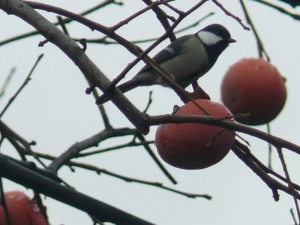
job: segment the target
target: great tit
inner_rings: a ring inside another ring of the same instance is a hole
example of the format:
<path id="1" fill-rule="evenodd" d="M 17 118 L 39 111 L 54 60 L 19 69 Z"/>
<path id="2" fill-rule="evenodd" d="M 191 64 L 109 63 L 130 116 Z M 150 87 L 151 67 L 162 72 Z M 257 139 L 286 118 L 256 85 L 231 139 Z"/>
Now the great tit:
<path id="1" fill-rule="evenodd" d="M 182 36 L 170 44 L 154 56 L 153 58 L 174 81 L 184 89 L 199 78 L 209 71 L 215 63 L 219 56 L 230 43 L 236 42 L 236 40 L 232 39 L 228 30 L 223 26 L 219 24 L 211 24 L 194 34 Z M 139 86 L 146 86 L 157 85 L 167 86 L 170 85 L 155 72 L 151 68 L 150 66 L 146 65 L 130 80 L 116 87 L 124 93 Z M 106 95 L 102 95 L 96 100 L 96 104 L 102 104 L 108 101 L 110 98 Z"/>

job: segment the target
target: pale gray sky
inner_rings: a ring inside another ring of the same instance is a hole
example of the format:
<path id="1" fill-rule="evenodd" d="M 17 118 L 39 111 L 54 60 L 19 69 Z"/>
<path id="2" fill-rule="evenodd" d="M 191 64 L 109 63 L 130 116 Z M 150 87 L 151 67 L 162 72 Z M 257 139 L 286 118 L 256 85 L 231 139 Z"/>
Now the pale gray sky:
<path id="1" fill-rule="evenodd" d="M 247 167 L 231 152 L 219 164 L 203 170 L 193 171 L 181 170 L 164 164 L 179 183 L 176 187 L 171 184 L 154 163 L 143 148 L 136 147 L 120 150 L 90 157 L 81 160 L 120 174 L 145 180 L 161 182 L 170 187 L 187 192 L 213 195 L 212 202 L 205 199 L 190 199 L 158 188 L 132 183 L 127 183 L 118 179 L 78 169 L 72 174 L 68 168 L 59 169 L 59 175 L 79 191 L 159 225 L 204 224 L 215 225 L 219 224 L 272 225 L 289 225 L 294 223 L 288 210 L 296 208 L 291 197 L 279 191 L 280 201 L 276 203 L 273 199 L 271 190 Z M 4 122 L 29 141 L 34 139 L 37 143 L 33 150 L 58 156 L 71 145 L 95 134 L 104 128 L 92 96 L 85 95 L 84 91 L 87 85 L 79 69 L 55 46 L 48 43 L 42 48 L 37 47 L 39 41 L 45 40 L 41 35 L 0 47 L 0 66 L 3 79 L 13 66 L 17 69 L 5 96 L 0 103 L 0 108 L 4 107 L 8 100 L 16 91 L 27 75 L 39 54 L 44 53 L 44 57 L 34 72 L 31 81 L 2 118 Z M 282 112 L 271 124 L 272 133 L 299 145 L 299 65 L 300 35 L 299 22 L 274 10 L 252 1 L 246 1 L 248 9 L 272 62 L 287 80 L 288 99 Z M 230 46 L 220 57 L 216 65 L 200 81 L 201 86 L 210 96 L 212 100 L 220 102 L 220 87 L 222 78 L 229 66 L 244 57 L 258 57 L 256 43 L 252 32 L 246 31 L 234 20 L 226 15 L 211 2 L 207 2 L 181 23 L 178 28 L 184 27 L 213 11 L 217 13 L 186 33 L 194 33 L 210 23 L 219 23 L 227 27 L 231 34 L 238 42 Z M 111 80 L 117 75 L 135 58 L 121 46 L 113 45 L 107 46 L 90 44 L 87 49 L 87 54 Z M 179 99 L 171 90 L 160 87 L 143 87 L 126 94 L 140 109 L 144 109 L 148 99 L 149 90 L 154 90 L 153 97 L 154 101 L 148 113 L 154 115 L 171 113 L 174 104 L 182 105 Z M 154 18 L 152 12 L 149 12 L 120 29 L 118 33 L 130 40 L 134 40 L 157 37 L 163 33 L 161 26 Z M 47 207 L 51 224 L 77 225 L 92 224 L 85 213 L 51 199 L 47 198 L 44 202 Z M 124 0 L 125 6 L 111 5 L 87 17 L 105 25 L 112 25 L 134 13 L 145 6 L 141 1 L 130 1 Z M 0 41 L 33 29 L 29 25 L 12 15 L 7 15 L 0 11 Z M 100 1 L 59 1 L 42 1 L 79 13 L 95 5 Z M 267 163 L 268 147 L 266 143 L 246 135 L 239 134 L 251 143 L 251 152 L 263 162 Z M 111 102 L 105 105 L 112 124 L 116 127 L 133 127 Z M 299 156 L 288 151 L 284 151 L 290 173 L 295 183 L 299 183 Z M 73 22 L 68 28 L 72 37 L 81 38 L 97 38 L 103 36 L 97 32 L 93 32 Z M 246 23 L 238 1 L 220 1 L 224 7 Z M 171 4 L 183 10 L 190 9 L 197 1 L 187 1 L 179 0 Z M 7 155 L 18 156 L 13 148 L 5 142 L 0 151 Z M 4 184 L 6 190 L 18 189 L 26 191 L 26 189 L 7 180 Z M 273 168 L 282 175 L 282 169 L 275 151 L 273 157 Z M 129 79 L 144 65 L 140 62 L 128 75 Z M 40 12 L 52 22 L 56 22 L 56 15 L 48 13 Z M 147 139 L 152 141 L 157 127 L 152 127 Z M 100 147 L 109 146 L 122 138 L 101 143 Z M 169 42 L 165 41 L 149 55 L 153 55 Z M 300 14 L 300 10 L 286 7 L 290 11 Z M 255 128 L 265 131 L 266 126 L 259 126 Z M 145 49 L 150 43 L 139 45 Z"/>

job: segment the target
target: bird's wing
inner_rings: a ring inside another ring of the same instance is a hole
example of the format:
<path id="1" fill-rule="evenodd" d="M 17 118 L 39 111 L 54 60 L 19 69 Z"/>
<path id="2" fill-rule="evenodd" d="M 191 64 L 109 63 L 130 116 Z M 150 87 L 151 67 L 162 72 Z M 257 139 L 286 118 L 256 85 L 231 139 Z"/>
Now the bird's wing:
<path id="1" fill-rule="evenodd" d="M 179 55 L 183 48 L 183 43 L 188 39 L 190 35 L 186 35 L 179 38 L 171 43 L 166 47 L 155 55 L 153 58 L 153 60 L 160 64 L 169 60 Z M 152 68 L 148 65 L 146 65 L 137 73 L 140 74 Z"/>

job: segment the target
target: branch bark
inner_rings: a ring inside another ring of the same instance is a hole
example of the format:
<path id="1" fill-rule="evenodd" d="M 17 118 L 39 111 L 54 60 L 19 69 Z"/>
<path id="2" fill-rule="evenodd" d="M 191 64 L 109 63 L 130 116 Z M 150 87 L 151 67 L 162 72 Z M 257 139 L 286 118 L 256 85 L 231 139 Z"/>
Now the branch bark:
<path id="1" fill-rule="evenodd" d="M 37 191 L 59 201 L 67 204 L 83 211 L 98 219 L 103 222 L 111 222 L 120 225 L 128 224 L 133 225 L 153 225 L 153 223 L 148 222 L 123 211 L 88 196 L 74 190 L 68 187 L 62 185 L 55 181 L 41 175 L 27 168 L 20 165 L 1 154 L 0 155 L 0 176 L 20 184 L 26 187 Z"/>

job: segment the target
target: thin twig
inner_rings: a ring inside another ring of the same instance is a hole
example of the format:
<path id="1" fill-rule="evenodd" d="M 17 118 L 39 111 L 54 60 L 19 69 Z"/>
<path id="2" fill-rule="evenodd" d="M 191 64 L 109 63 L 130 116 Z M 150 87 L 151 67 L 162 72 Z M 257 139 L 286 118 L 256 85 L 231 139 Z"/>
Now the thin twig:
<path id="1" fill-rule="evenodd" d="M 7 104 L 4 108 L 0 114 L 0 119 L 9 107 L 19 94 L 22 90 L 27 84 L 30 80 L 31 79 L 30 77 L 41 59 L 42 59 L 43 55 L 42 53 L 37 59 L 31 70 L 27 76 L 25 80 L 21 86 L 15 94 L 15 95 L 11 97 Z"/>
<path id="2" fill-rule="evenodd" d="M 79 153 L 82 151 L 87 149 L 91 147 L 97 146 L 100 142 L 105 140 L 109 138 L 124 136 L 131 135 L 135 134 L 137 132 L 136 129 L 121 128 L 119 129 L 107 129 L 103 130 L 97 134 L 83 140 L 72 145 L 66 150 L 58 157 L 54 160 L 52 162 L 47 168 L 52 171 L 58 171 L 60 167 L 61 167 L 67 162 L 74 158 L 78 157 Z"/>
<path id="3" fill-rule="evenodd" d="M 291 213 L 294 223 L 294 225 L 298 225 L 297 221 L 294 214 L 293 210 L 291 207 L 290 212 Z"/>
<path id="4" fill-rule="evenodd" d="M 104 107 L 103 105 L 97 105 L 98 108 L 100 112 L 102 120 L 103 120 L 104 126 L 107 129 L 112 129 L 112 125 L 111 125 L 108 117 Z M 86 79 L 86 80 L 90 87 L 93 87 L 91 88 L 87 88 L 89 89 L 89 93 L 90 95 L 90 90 L 93 95 L 95 100 L 96 100 L 100 97 L 99 96 L 97 89 Z"/>
<path id="5" fill-rule="evenodd" d="M 111 172 L 105 169 L 102 169 L 98 167 L 92 165 L 70 161 L 63 166 L 71 166 L 80 168 L 88 170 L 94 171 L 98 174 L 102 173 L 123 180 L 127 182 L 133 182 L 152 186 L 160 188 L 191 198 L 202 197 L 211 200 L 212 196 L 205 194 L 193 194 L 180 191 L 164 186 L 163 183 L 146 181 L 138 179 L 128 177 Z M 41 158 L 52 160 L 56 158 L 55 156 L 50 156 L 52 155 L 41 153 L 35 152 L 33 153 L 37 155 Z"/>
<path id="6" fill-rule="evenodd" d="M 300 195 L 299 193 L 294 191 L 292 192 L 289 187 L 289 186 L 284 185 L 271 177 L 265 172 L 250 158 L 245 153 L 242 148 L 243 145 L 234 144 L 231 149 L 256 175 L 260 177 L 263 182 L 270 188 L 273 194 L 273 197 L 275 201 L 279 201 L 279 197 L 278 190 L 280 190 L 292 196 L 294 196 L 298 199 L 300 199 Z"/>
<path id="7" fill-rule="evenodd" d="M 155 1 L 157 2 L 153 2 L 143 9 L 126 18 L 126 19 L 119 22 L 113 26 L 109 28 L 113 31 L 111 32 L 115 32 L 118 29 L 126 24 L 127 24 L 134 19 L 142 14 L 155 7 L 161 4 L 163 4 L 159 1 Z"/>
<path id="8" fill-rule="evenodd" d="M 272 168 L 272 146 L 269 142 L 268 145 L 268 151 L 269 149 L 268 154 L 268 166 L 271 170 Z M 267 123 L 267 133 L 270 134 L 271 134 L 271 130 L 270 123 Z"/>
<path id="9" fill-rule="evenodd" d="M 0 91 L 0 99 L 3 97 L 10 82 L 12 77 L 13 77 L 14 73 L 15 73 L 16 69 L 17 68 L 13 67 L 6 78 L 2 87 Z"/>
<path id="10" fill-rule="evenodd" d="M 165 1 L 163 1 L 163 4 L 173 11 L 179 15 L 183 15 L 184 13 L 184 12 L 174 7 L 167 2 Z"/>
<path id="11" fill-rule="evenodd" d="M 296 20 L 300 20 L 300 15 L 291 13 L 292 12 L 289 12 L 283 8 L 275 5 L 271 3 L 260 0 L 252 0 L 260 3 L 261 3 L 277 10 L 282 13 L 290 16 L 294 19 Z"/>
<path id="12" fill-rule="evenodd" d="M 222 4 L 221 4 L 216 0 L 212 0 L 212 2 L 214 2 L 226 15 L 231 17 L 237 21 L 243 28 L 245 30 L 249 31 L 250 29 L 250 28 L 243 24 L 241 19 L 238 17 L 229 12 L 228 10 L 224 8 Z"/>
<path id="13" fill-rule="evenodd" d="M 120 43 L 115 41 L 110 41 L 106 39 L 110 38 L 108 36 L 104 36 L 104 37 L 96 39 L 86 39 L 87 44 L 88 43 L 97 44 L 103 44 L 107 45 L 114 44 L 120 45 Z M 189 29 L 197 26 L 204 20 L 213 15 L 214 15 L 214 12 L 212 12 L 195 22 L 189 25 L 175 31 L 174 30 L 174 34 L 179 34 Z M 154 38 L 150 38 L 138 40 L 131 40 L 130 42 L 134 44 L 146 43 L 155 41 L 160 37 L 156 37 Z M 81 38 L 73 38 L 74 41 L 79 42 L 80 42 Z"/>
<path id="14" fill-rule="evenodd" d="M 152 8 L 153 12 L 155 13 L 157 18 L 163 27 L 165 31 L 169 31 L 167 30 L 171 27 L 170 26 L 168 19 L 171 19 L 174 23 L 175 21 L 175 19 L 174 18 L 167 15 L 164 11 L 160 9 L 161 8 L 157 6 Z M 169 34 L 169 38 L 171 42 L 172 41 L 176 40 L 176 38 L 172 30 Z M 145 4 L 150 5 L 152 4 L 152 1 L 150 0 L 142 0 Z M 163 0 L 162 3 L 167 2 L 167 0 Z"/>
<path id="15" fill-rule="evenodd" d="M 21 136 L 14 131 L 9 127 L 2 121 L 0 119 L 0 131 L 2 135 L 2 139 L 7 138 L 9 142 L 13 145 L 18 152 L 22 160 L 26 161 L 25 155 L 25 151 L 32 152 L 30 146 L 33 145 L 34 141 L 31 141 L 30 143 Z M 44 163 L 39 159 L 35 155 L 36 160 L 45 168 L 46 167 Z M 24 145 L 21 148 L 20 144 Z"/>
<path id="16" fill-rule="evenodd" d="M 33 36 L 41 34 L 37 31 L 32 31 L 30 32 L 16 36 L 0 42 L 0 46 L 16 41 Z M 107 0 L 103 2 L 79 14 L 81 16 L 85 16 L 111 3 L 119 5 L 123 5 L 123 3 L 121 2 L 117 2 L 114 0 Z M 67 19 L 64 19 L 64 24 L 66 24 L 72 22 L 73 22 L 73 20 L 69 18 L 65 18 Z M 60 25 L 58 21 L 57 23 L 53 23 L 54 26 Z M 26 3 L 25 0 L 24 2 Z"/>
<path id="17" fill-rule="evenodd" d="M 66 35 L 70 36 L 68 30 L 67 30 L 65 22 L 61 16 L 57 16 L 58 21 L 60 25 L 61 26 L 63 31 Z"/>
<path id="18" fill-rule="evenodd" d="M 277 148 L 278 155 L 281 162 L 282 167 L 287 181 L 287 183 L 293 197 L 295 205 L 297 212 L 298 220 L 300 223 L 300 214 L 299 205 L 297 199 L 298 195 L 299 195 L 297 191 L 296 191 L 292 182 L 290 178 L 289 171 L 288 173 L 287 165 L 286 165 L 282 151 L 282 149 L 281 148 Z"/>
<path id="19" fill-rule="evenodd" d="M 267 53 L 259 36 L 257 31 L 256 30 L 248 12 L 245 5 L 243 0 L 240 0 L 240 3 L 244 12 L 246 19 L 248 23 L 251 27 L 253 32 L 256 39 L 259 55 L 260 58 L 262 58 L 264 54 L 268 62 L 270 61 L 270 58 Z"/>
<path id="20" fill-rule="evenodd" d="M 287 182 L 286 178 L 277 173 L 266 166 L 255 157 L 247 147 L 248 146 L 243 145 L 239 142 L 234 143 L 241 148 L 247 156 L 248 157 L 259 167 L 265 172 L 273 176 L 286 183 L 288 183 Z M 295 189 L 296 189 L 300 191 L 300 186 L 295 183 L 293 183 Z"/>
<path id="21" fill-rule="evenodd" d="M 162 171 L 173 184 L 177 184 L 177 182 L 161 163 L 153 152 L 149 145 L 150 144 L 144 144 L 144 147 L 154 161 Z M 145 142 L 145 138 L 144 137 L 142 134 L 138 133 L 137 136 L 137 137 L 141 142 Z"/>
<path id="22" fill-rule="evenodd" d="M 143 113 L 147 113 L 148 109 L 149 109 L 152 102 L 153 101 L 152 98 L 153 91 L 150 91 L 149 94 L 148 102 L 145 109 L 144 109 Z"/>
<path id="23" fill-rule="evenodd" d="M 97 154 L 99 154 L 115 150 L 121 150 L 122 148 L 135 147 L 140 146 L 146 144 L 152 144 L 155 142 L 153 141 L 148 141 L 137 143 L 135 141 L 131 141 L 128 143 L 117 145 L 110 147 L 104 148 L 82 153 L 80 153 L 75 157 L 77 158 L 89 156 Z"/>

